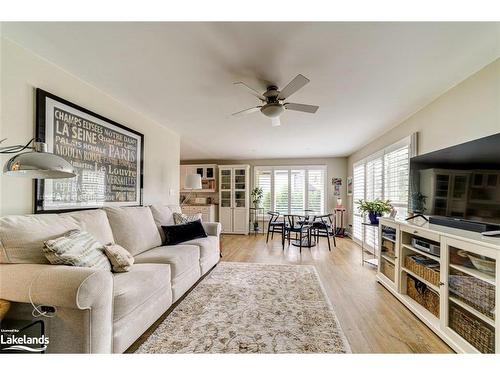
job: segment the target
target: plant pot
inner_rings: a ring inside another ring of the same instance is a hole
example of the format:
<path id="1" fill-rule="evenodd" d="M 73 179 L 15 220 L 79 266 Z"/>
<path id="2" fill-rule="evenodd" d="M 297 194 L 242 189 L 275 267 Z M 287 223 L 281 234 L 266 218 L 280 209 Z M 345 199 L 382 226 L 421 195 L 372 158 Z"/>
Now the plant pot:
<path id="1" fill-rule="evenodd" d="M 375 225 L 376 223 L 378 226 L 379 222 L 379 217 L 382 216 L 378 213 L 374 212 L 370 212 L 369 211 L 368 216 L 370 223 L 371 224 Z"/>

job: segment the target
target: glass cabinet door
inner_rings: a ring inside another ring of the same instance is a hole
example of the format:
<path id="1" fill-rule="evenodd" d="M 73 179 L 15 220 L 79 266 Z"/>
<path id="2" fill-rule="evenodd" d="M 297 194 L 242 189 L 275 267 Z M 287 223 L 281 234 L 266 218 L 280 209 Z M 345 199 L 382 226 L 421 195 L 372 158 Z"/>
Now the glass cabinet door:
<path id="1" fill-rule="evenodd" d="M 220 172 L 220 179 L 221 177 L 220 185 L 220 189 L 223 190 L 231 190 L 231 169 L 222 169 Z"/>
<path id="2" fill-rule="evenodd" d="M 234 186 L 235 190 L 245 190 L 246 188 L 246 169 L 235 169 L 234 172 Z"/>
<path id="3" fill-rule="evenodd" d="M 496 320 L 495 313 L 496 303 L 495 298 L 496 290 L 495 286 L 496 278 L 496 260 L 486 252 L 474 251 L 461 243 L 447 238 L 448 250 L 448 317 L 447 326 L 480 352 L 485 353 L 495 353 L 495 330 Z"/>
<path id="4" fill-rule="evenodd" d="M 231 191 L 221 191 L 220 196 L 220 206 L 223 207 L 227 207 L 227 208 L 231 207 L 231 198 L 232 194 Z"/>

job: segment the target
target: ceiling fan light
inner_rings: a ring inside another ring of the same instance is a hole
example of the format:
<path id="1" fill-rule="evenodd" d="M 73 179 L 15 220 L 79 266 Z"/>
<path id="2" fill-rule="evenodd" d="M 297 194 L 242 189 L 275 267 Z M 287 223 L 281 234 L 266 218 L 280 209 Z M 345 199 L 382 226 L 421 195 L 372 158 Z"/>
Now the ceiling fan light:
<path id="1" fill-rule="evenodd" d="M 283 113 L 284 109 L 282 104 L 276 103 L 269 103 L 267 104 L 266 104 L 260 109 L 263 114 L 268 117 L 273 118 L 278 117 Z"/>

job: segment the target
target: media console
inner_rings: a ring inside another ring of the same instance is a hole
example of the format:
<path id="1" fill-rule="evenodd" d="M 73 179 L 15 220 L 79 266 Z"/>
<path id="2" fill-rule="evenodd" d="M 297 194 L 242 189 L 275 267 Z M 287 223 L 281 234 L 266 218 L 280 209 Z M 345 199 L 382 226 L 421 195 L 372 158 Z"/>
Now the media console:
<path id="1" fill-rule="evenodd" d="M 381 217 L 379 228 L 378 268 L 377 281 L 386 288 L 454 350 L 460 353 L 500 353 L 500 325 L 495 321 L 500 312 L 500 306 L 496 303 L 500 298 L 499 280 L 500 276 L 500 238 L 485 237 L 478 233 L 432 224 L 418 218 L 410 221 L 402 221 Z"/>

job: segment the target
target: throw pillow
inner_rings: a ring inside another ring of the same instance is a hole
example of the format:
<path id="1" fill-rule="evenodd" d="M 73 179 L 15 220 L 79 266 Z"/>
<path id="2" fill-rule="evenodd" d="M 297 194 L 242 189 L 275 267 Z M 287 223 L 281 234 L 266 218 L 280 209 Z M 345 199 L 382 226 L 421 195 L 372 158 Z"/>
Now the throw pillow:
<path id="1" fill-rule="evenodd" d="M 47 259 L 51 264 L 68 265 L 80 267 L 86 267 L 111 271 L 111 267 L 110 263 L 104 252 L 104 246 L 97 241 L 90 233 L 76 229 L 65 233 L 62 237 L 45 241 L 45 245 L 42 251 Z"/>
<path id="2" fill-rule="evenodd" d="M 195 221 L 199 220 L 200 222 L 202 216 L 200 213 L 193 215 L 188 215 L 180 213 L 173 213 L 174 223 L 175 224 L 184 224 Z"/>
<path id="3" fill-rule="evenodd" d="M 134 259 L 132 255 L 125 249 L 121 246 L 117 244 L 109 244 L 104 246 L 105 253 L 111 263 L 113 272 L 127 272 L 134 263 Z"/>
<path id="4" fill-rule="evenodd" d="M 200 220 L 189 222 L 188 223 L 169 226 L 162 226 L 165 236 L 165 241 L 164 245 L 174 245 L 194 239 L 208 237 L 202 225 Z"/>

